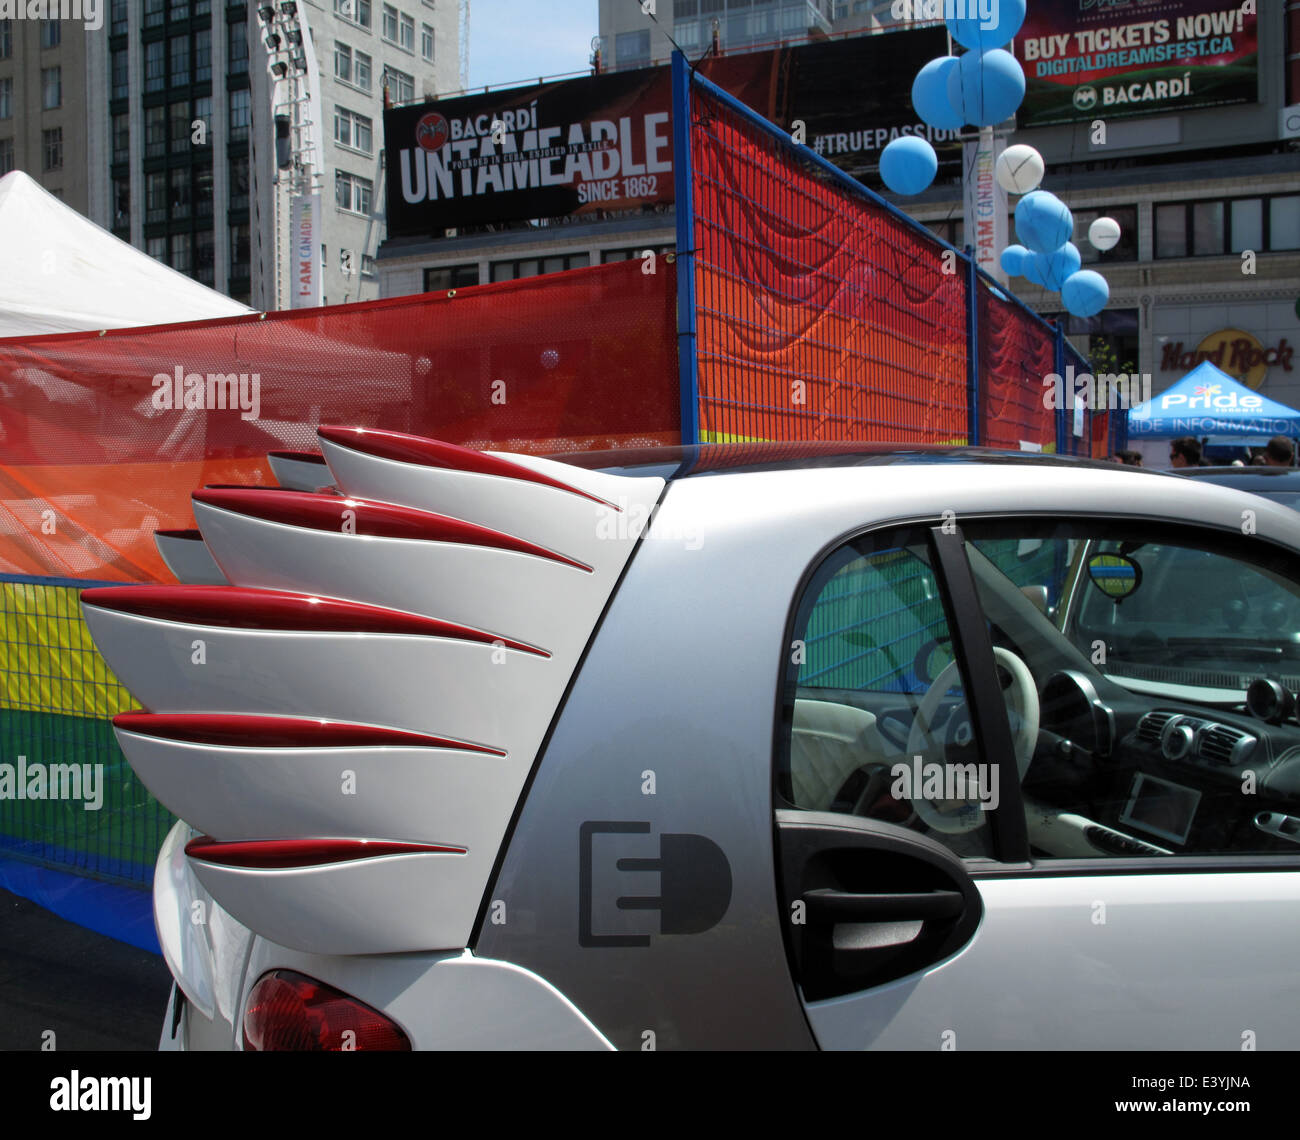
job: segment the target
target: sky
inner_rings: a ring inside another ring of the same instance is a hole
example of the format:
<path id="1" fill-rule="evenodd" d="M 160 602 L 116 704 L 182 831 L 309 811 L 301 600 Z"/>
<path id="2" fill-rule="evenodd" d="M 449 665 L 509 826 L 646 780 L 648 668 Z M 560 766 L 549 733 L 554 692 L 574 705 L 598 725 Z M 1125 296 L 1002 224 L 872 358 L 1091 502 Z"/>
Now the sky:
<path id="1" fill-rule="evenodd" d="M 599 28 L 597 0 L 470 0 L 470 88 L 536 81 L 539 77 L 589 69 L 590 45 Z"/>

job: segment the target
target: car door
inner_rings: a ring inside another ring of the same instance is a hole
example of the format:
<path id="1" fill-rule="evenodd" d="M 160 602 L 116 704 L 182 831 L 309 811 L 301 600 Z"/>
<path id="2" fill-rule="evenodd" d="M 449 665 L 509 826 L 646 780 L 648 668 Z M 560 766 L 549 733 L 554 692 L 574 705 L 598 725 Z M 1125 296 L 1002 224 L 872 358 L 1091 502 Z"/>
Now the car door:
<path id="1" fill-rule="evenodd" d="M 1024 518 L 884 530 L 852 538 L 810 569 L 792 611 L 789 662 L 774 750 L 778 877 L 791 970 L 816 1040 L 824 1048 L 1244 1049 L 1300 1047 L 1296 984 L 1289 965 L 1300 923 L 1300 727 L 1293 716 L 1262 720 L 1241 707 L 1241 680 L 1255 673 L 1285 693 L 1300 619 L 1300 565 L 1293 552 L 1239 535 L 1141 520 Z M 1094 620 L 1077 644 L 1059 627 L 1083 606 Z M 1150 589 L 1115 598 L 1115 577 L 1144 578 Z M 1210 586 L 1168 576 L 1192 564 Z M 1095 578 L 1081 562 L 1096 556 Z"/>

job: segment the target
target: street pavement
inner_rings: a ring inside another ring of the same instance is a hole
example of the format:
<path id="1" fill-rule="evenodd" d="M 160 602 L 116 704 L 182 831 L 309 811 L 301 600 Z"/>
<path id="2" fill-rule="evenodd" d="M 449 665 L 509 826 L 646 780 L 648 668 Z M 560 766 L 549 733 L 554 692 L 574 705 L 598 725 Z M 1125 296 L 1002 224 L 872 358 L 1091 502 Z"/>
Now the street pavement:
<path id="1" fill-rule="evenodd" d="M 48 1030 L 54 1033 L 53 1046 L 58 1050 L 156 1050 L 161 1032 L 171 983 L 169 972 L 159 956 L 90 931 L 62 919 L 21 897 L 0 889 L 0 1050 L 40 1050 Z"/>

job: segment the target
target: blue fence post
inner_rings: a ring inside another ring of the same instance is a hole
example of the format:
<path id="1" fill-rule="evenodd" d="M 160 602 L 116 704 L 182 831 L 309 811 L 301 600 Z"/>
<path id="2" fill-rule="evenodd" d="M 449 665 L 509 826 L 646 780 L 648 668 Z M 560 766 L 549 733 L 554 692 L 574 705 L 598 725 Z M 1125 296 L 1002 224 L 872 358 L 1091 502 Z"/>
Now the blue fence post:
<path id="1" fill-rule="evenodd" d="M 978 281 L 977 266 L 972 247 L 968 244 L 965 248 L 966 272 L 965 276 L 966 310 L 968 446 L 978 446 L 981 441 L 980 404 L 980 372 L 978 318 Z"/>
<path id="2" fill-rule="evenodd" d="M 672 55 L 672 103 L 674 154 L 674 187 L 676 224 L 677 308 L 677 325 L 682 445 L 699 443 L 699 396 L 696 334 L 695 245 L 695 222 L 691 141 L 691 77 L 685 57 L 678 51 Z"/>
<path id="3" fill-rule="evenodd" d="M 1074 386 L 1065 382 L 1065 338 L 1063 326 L 1059 319 L 1053 322 L 1054 330 L 1054 370 L 1059 380 L 1058 393 L 1072 392 Z M 1058 398 L 1056 414 L 1056 449 L 1058 454 L 1067 454 L 1071 427 L 1068 417 L 1072 416 L 1073 409 L 1065 407 L 1067 400 Z"/>

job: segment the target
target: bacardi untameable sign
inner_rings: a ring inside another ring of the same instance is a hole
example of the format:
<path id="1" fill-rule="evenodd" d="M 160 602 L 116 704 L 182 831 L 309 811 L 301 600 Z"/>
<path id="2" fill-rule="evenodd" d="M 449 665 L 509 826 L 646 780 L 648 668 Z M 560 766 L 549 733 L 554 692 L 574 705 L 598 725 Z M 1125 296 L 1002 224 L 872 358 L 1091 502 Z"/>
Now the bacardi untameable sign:
<path id="1" fill-rule="evenodd" d="M 673 191 L 670 92 L 664 69 L 646 69 L 577 81 L 562 82 L 394 109 L 385 112 L 389 234 L 424 234 L 461 225 L 578 214 L 599 209 L 618 210 L 672 201 Z"/>

